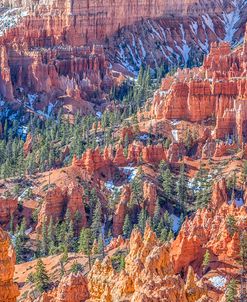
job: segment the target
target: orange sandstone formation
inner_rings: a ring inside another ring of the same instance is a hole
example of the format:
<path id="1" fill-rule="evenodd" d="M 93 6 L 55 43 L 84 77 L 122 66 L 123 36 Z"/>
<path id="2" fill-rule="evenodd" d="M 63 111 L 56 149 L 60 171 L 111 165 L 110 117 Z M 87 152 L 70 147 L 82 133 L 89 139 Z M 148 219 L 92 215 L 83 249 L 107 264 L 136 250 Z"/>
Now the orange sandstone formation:
<path id="1" fill-rule="evenodd" d="M 57 288 L 54 290 L 50 292 L 46 293 L 44 293 L 42 298 L 46 301 L 53 302 L 73 302 L 77 301 L 84 302 L 89 298 L 89 294 L 87 286 L 87 281 L 83 274 L 79 272 L 80 273 L 70 273 L 70 274 L 63 277 L 60 282 Z"/>
<path id="2" fill-rule="evenodd" d="M 191 264 L 195 261 L 201 260 L 206 249 L 210 250 L 217 256 L 219 260 L 228 261 L 237 261 L 240 253 L 240 241 L 237 232 L 232 238 L 227 227 L 227 218 L 230 214 L 235 217 L 237 222 L 237 230 L 241 231 L 247 228 L 247 220 L 246 222 L 247 208 L 245 204 L 240 207 L 236 207 L 235 202 L 228 206 L 228 200 L 226 192 L 226 185 L 223 179 L 222 181 L 215 185 L 211 203 L 209 208 L 201 209 L 198 210 L 193 218 L 185 221 L 176 239 L 172 244 L 171 254 L 174 264 L 174 268 L 176 273 L 187 268 Z"/>
<path id="3" fill-rule="evenodd" d="M 153 217 L 157 200 L 157 189 L 156 185 L 150 182 L 146 181 L 145 181 L 143 185 L 143 195 L 145 207 L 147 210 L 151 218 L 152 217 Z"/>
<path id="4" fill-rule="evenodd" d="M 5 225 L 9 223 L 11 217 L 17 209 L 18 205 L 18 200 L 13 198 L 2 198 L 4 197 L 0 198 L 0 225 L 4 226 Z"/>
<path id="5" fill-rule="evenodd" d="M 113 236 L 116 237 L 122 234 L 125 216 L 127 211 L 127 205 L 130 199 L 131 191 L 129 186 L 128 185 L 124 187 L 122 193 L 120 197 L 120 200 L 117 206 L 117 208 L 114 214 L 113 221 Z"/>
<path id="6" fill-rule="evenodd" d="M 61 220 L 68 210 L 73 220 L 78 212 L 80 218 L 77 226 L 79 230 L 81 227 L 85 227 L 87 224 L 85 209 L 82 198 L 83 198 L 84 193 L 81 188 L 77 186 L 72 187 L 67 189 L 67 191 L 62 191 L 61 188 L 57 187 L 49 189 L 42 204 L 41 208 L 38 215 L 38 223 L 36 229 L 40 230 L 41 226 L 44 222 L 48 220 L 48 221 L 52 218 L 54 222 Z"/>
<path id="7" fill-rule="evenodd" d="M 169 244 L 160 244 L 155 235 L 151 230 L 147 225 L 143 239 L 138 229 L 133 231 L 129 242 L 130 250 L 126 260 L 125 269 L 118 273 L 115 272 L 112 266 L 110 258 L 107 258 L 101 263 L 97 260 L 88 276 L 90 296 L 89 302 L 103 301 L 112 302 L 121 300 L 134 302 L 135 301 L 151 301 L 149 302 L 162 301 L 172 302 L 179 301 L 184 302 L 195 301 L 204 295 L 204 288 L 198 287 L 196 278 L 191 270 L 188 275 L 188 280 L 186 284 L 179 275 L 175 275 L 174 268 L 169 256 L 170 250 Z"/>
<path id="8" fill-rule="evenodd" d="M 19 291 L 17 286 L 13 281 L 15 260 L 15 253 L 13 248 L 10 242 L 10 239 L 7 233 L 5 232 L 0 228 L 0 301 L 3 302 L 16 302 L 16 299 L 19 294 Z"/>
<path id="9" fill-rule="evenodd" d="M 241 47 L 231 52 L 230 45 L 224 41 L 218 44 L 214 42 L 211 46 L 211 52 L 205 59 L 202 67 L 198 68 L 180 70 L 172 77 L 163 80 L 161 87 L 155 94 L 151 110 L 151 116 L 157 119 L 180 119 L 187 120 L 191 122 L 201 122 L 213 118 L 216 120 L 215 128 L 212 133 L 212 137 L 216 139 L 224 139 L 225 137 L 234 135 L 240 145 L 247 140 L 246 136 L 247 130 L 247 104 L 246 99 L 247 95 L 246 64 L 246 56 L 245 47 Z M 215 156 L 220 156 L 224 151 L 221 146 L 221 150 L 217 149 Z"/>

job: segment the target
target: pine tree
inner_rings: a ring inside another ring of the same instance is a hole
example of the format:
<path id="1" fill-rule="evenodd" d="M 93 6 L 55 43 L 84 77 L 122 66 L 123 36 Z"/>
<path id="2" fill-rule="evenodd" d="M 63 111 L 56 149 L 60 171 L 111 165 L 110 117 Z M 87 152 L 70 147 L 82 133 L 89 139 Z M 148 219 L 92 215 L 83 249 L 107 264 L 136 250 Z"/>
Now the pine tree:
<path id="1" fill-rule="evenodd" d="M 35 274 L 35 285 L 37 290 L 42 293 L 47 290 L 49 289 L 50 282 L 49 279 L 48 275 L 46 271 L 45 266 L 41 258 L 37 260 L 37 262 Z"/>
<path id="2" fill-rule="evenodd" d="M 88 256 L 89 267 L 91 271 L 91 254 L 93 243 L 92 233 L 91 229 L 87 228 L 85 228 L 81 230 L 79 241 L 79 246 L 78 251 L 83 253 Z"/>
<path id="3" fill-rule="evenodd" d="M 226 226 L 229 233 L 231 237 L 233 236 L 237 229 L 236 222 L 236 220 L 234 216 L 232 215 L 228 215 L 226 219 Z"/>
<path id="4" fill-rule="evenodd" d="M 142 233 L 144 233 L 145 229 L 148 216 L 146 210 L 143 208 L 139 214 L 138 217 L 138 226 Z"/>
<path id="5" fill-rule="evenodd" d="M 180 209 L 184 214 L 185 211 L 185 206 L 188 200 L 187 183 L 186 184 L 185 170 L 184 163 L 180 168 L 180 174 L 178 180 L 176 189 L 179 203 Z"/>
<path id="6" fill-rule="evenodd" d="M 27 237 L 25 233 L 27 227 L 26 226 L 26 220 L 27 219 L 23 218 L 20 226 L 19 233 L 20 236 L 22 241 L 24 241 L 28 238 Z"/>
<path id="7" fill-rule="evenodd" d="M 13 214 L 11 214 L 10 221 L 10 228 L 9 226 L 10 230 L 10 234 L 13 235 L 14 233 L 14 218 Z"/>
<path id="8" fill-rule="evenodd" d="M 173 239 L 174 239 L 174 234 L 172 230 L 170 228 L 167 238 L 168 242 L 169 241 Z"/>
<path id="9" fill-rule="evenodd" d="M 89 223 L 91 223 L 93 218 L 93 213 L 96 206 L 99 202 L 97 195 L 96 190 L 93 188 L 91 192 L 88 192 L 90 213 L 89 214 Z"/>
<path id="10" fill-rule="evenodd" d="M 102 213 L 101 204 L 99 200 L 98 201 L 95 208 L 93 215 L 92 223 L 91 227 L 93 238 L 98 238 L 98 237 L 101 232 L 101 228 L 102 226 L 101 221 Z"/>
<path id="11" fill-rule="evenodd" d="M 246 231 L 242 232 L 242 233 L 240 237 L 240 263 L 241 263 L 243 267 L 243 271 L 246 267 L 247 263 L 247 231 Z"/>
<path id="12" fill-rule="evenodd" d="M 159 237 L 162 242 L 166 242 L 168 239 L 168 230 L 165 228 L 164 227 L 161 231 L 160 236 Z"/>
<path id="13" fill-rule="evenodd" d="M 236 281 L 237 280 L 233 279 L 227 284 L 226 295 L 225 293 L 226 298 L 226 302 L 234 302 L 236 301 L 237 291 L 237 286 Z"/>
<path id="14" fill-rule="evenodd" d="M 41 250 L 42 256 L 47 256 L 48 254 L 48 238 L 47 233 L 46 220 L 44 220 L 42 226 L 42 233 L 41 246 Z"/>
<path id="15" fill-rule="evenodd" d="M 131 188 L 132 193 L 131 196 L 130 205 L 132 208 L 136 206 L 140 206 L 141 203 L 143 199 L 143 186 L 142 177 L 143 175 L 142 170 L 139 170 L 136 177 L 134 179 L 132 183 Z"/>
<path id="16" fill-rule="evenodd" d="M 132 224 L 129 216 L 128 213 L 125 217 L 123 228 L 123 235 L 126 237 L 124 238 L 129 238 L 131 234 L 132 228 Z"/>
<path id="17" fill-rule="evenodd" d="M 16 259 L 17 263 L 20 263 L 22 259 L 22 257 L 24 250 L 24 244 L 19 233 L 17 233 L 15 239 L 15 245 Z"/>
<path id="18" fill-rule="evenodd" d="M 53 219 L 51 216 L 49 223 L 47 233 L 47 240 L 48 250 L 48 254 L 51 255 L 54 253 L 55 245 L 55 238 L 53 224 Z"/>
<path id="19" fill-rule="evenodd" d="M 202 265 L 205 270 L 208 266 L 211 260 L 211 258 L 210 254 L 208 250 L 207 249 L 204 255 L 203 260 L 203 261 Z"/>
<path id="20" fill-rule="evenodd" d="M 78 274 L 76 273 L 81 272 L 83 271 L 83 267 L 82 264 L 81 264 L 76 261 L 74 262 L 73 263 L 71 267 L 70 272 L 73 273 Z"/>
<path id="21" fill-rule="evenodd" d="M 160 221 L 160 214 L 161 210 L 159 201 L 157 198 L 156 202 L 154 214 L 152 222 L 153 229 L 156 231 L 157 231 L 157 228 Z"/>
<path id="22" fill-rule="evenodd" d="M 65 243 L 68 250 L 71 251 L 73 250 L 74 242 L 74 229 L 73 222 L 71 219 L 68 226 L 67 224 L 67 230 L 65 240 L 66 243 Z"/>
<path id="23" fill-rule="evenodd" d="M 168 230 L 172 229 L 172 224 L 173 226 L 172 220 L 168 211 L 167 210 L 164 212 L 163 219 L 163 224 Z"/>
<path id="24" fill-rule="evenodd" d="M 160 239 L 163 229 L 165 228 L 167 230 L 164 226 L 164 221 L 162 216 L 157 226 L 155 232 L 156 230 L 156 234 Z M 168 230 L 167 233 L 168 235 Z M 163 234 L 164 236 L 164 233 Z"/>
<path id="25" fill-rule="evenodd" d="M 162 173 L 161 177 L 162 179 L 162 184 L 164 196 L 167 202 L 173 199 L 174 190 L 174 186 L 173 177 L 171 172 L 169 168 L 168 168 L 163 172 Z"/>
<path id="26" fill-rule="evenodd" d="M 104 245 L 102 235 L 101 233 L 98 238 L 98 242 L 97 240 L 98 246 L 98 253 L 103 256 L 101 257 L 104 258 Z"/>

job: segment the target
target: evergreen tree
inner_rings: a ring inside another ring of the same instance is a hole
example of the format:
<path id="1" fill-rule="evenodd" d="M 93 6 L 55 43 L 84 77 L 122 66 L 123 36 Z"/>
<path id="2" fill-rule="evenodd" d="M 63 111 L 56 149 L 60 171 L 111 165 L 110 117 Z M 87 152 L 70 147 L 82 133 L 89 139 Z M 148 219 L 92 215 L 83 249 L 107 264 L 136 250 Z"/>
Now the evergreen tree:
<path id="1" fill-rule="evenodd" d="M 44 220 L 42 226 L 42 233 L 41 246 L 41 250 L 42 256 L 47 256 L 48 254 L 48 238 L 47 233 L 46 220 Z"/>
<path id="2" fill-rule="evenodd" d="M 247 231 L 246 231 L 242 232 L 242 233 L 240 237 L 240 263 L 242 264 L 243 268 L 244 271 L 246 269 L 247 261 Z"/>
<path id="3" fill-rule="evenodd" d="M 193 182 L 193 191 L 195 194 L 195 201 L 196 209 L 203 208 L 207 206 L 210 200 L 212 192 L 212 181 L 209 177 L 208 175 L 208 171 L 204 169 L 200 166 L 200 168 Z"/>
<path id="4" fill-rule="evenodd" d="M 211 258 L 210 254 L 208 250 L 206 250 L 205 254 L 204 254 L 202 266 L 203 266 L 204 270 L 208 267 L 211 260 Z"/>
<path id="5" fill-rule="evenodd" d="M 169 241 L 173 239 L 174 239 L 174 234 L 172 230 L 170 228 L 167 238 L 168 242 Z"/>
<path id="6" fill-rule="evenodd" d="M 11 214 L 10 221 L 10 228 L 9 226 L 10 230 L 10 234 L 13 235 L 14 233 L 14 218 L 13 214 Z"/>
<path id="7" fill-rule="evenodd" d="M 102 225 L 101 221 L 102 213 L 101 204 L 99 200 L 98 201 L 95 208 L 93 215 L 92 223 L 91 227 L 92 233 L 93 238 L 98 238 L 99 234 L 101 234 L 101 229 Z"/>
<path id="8" fill-rule="evenodd" d="M 96 206 L 99 202 L 99 200 L 97 196 L 96 190 L 93 188 L 91 192 L 88 192 L 89 202 L 90 213 L 89 214 L 89 223 L 92 222 L 93 217 L 93 213 Z"/>
<path id="9" fill-rule="evenodd" d="M 17 263 L 20 263 L 22 259 L 22 256 L 24 252 L 24 245 L 23 241 L 22 241 L 19 233 L 17 233 L 15 237 L 15 245 L 16 259 Z"/>
<path id="10" fill-rule="evenodd" d="M 157 198 L 156 202 L 154 214 L 152 222 L 153 229 L 156 231 L 157 231 L 157 228 L 160 221 L 160 214 L 161 210 L 159 201 Z"/>
<path id="11" fill-rule="evenodd" d="M 139 214 L 138 217 L 138 226 L 142 233 L 144 233 L 146 225 L 146 224 L 148 217 L 146 210 L 143 208 Z"/>
<path id="12" fill-rule="evenodd" d="M 83 268 L 82 264 L 81 264 L 76 261 L 74 262 L 73 263 L 70 270 L 71 273 L 75 273 L 75 274 L 79 272 L 83 272 Z"/>
<path id="13" fill-rule="evenodd" d="M 167 229 L 163 227 L 162 229 L 159 237 L 162 242 L 166 242 L 168 239 L 168 230 Z"/>
<path id="14" fill-rule="evenodd" d="M 66 247 L 69 251 L 73 251 L 74 241 L 74 229 L 73 222 L 71 219 L 69 223 L 67 226 L 67 230 L 65 239 L 65 243 Z"/>
<path id="15" fill-rule="evenodd" d="M 98 253 L 103 256 L 101 257 L 104 258 L 104 254 L 105 256 L 104 251 L 104 244 L 102 236 L 102 234 L 100 234 L 98 238 L 98 243 L 97 241 L 98 245 Z"/>
<path id="16" fill-rule="evenodd" d="M 91 229 L 87 228 L 85 228 L 81 230 L 79 241 L 79 246 L 78 251 L 83 253 L 88 256 L 89 267 L 91 271 L 91 254 L 93 243 L 92 233 Z"/>
<path id="17" fill-rule="evenodd" d="M 171 201 L 173 199 L 174 193 L 174 183 L 173 176 L 169 168 L 166 168 L 166 169 L 162 174 L 161 176 L 162 180 L 163 193 L 166 200 L 167 201 Z"/>
<path id="18" fill-rule="evenodd" d="M 236 222 L 236 220 L 234 216 L 232 215 L 228 215 L 226 219 L 226 226 L 228 231 L 231 237 L 232 236 L 233 236 L 237 229 Z"/>
<path id="19" fill-rule="evenodd" d="M 129 238 L 131 234 L 132 229 L 133 227 L 129 216 L 128 213 L 125 217 L 123 228 L 123 235 L 126 237 L 124 238 Z"/>
<path id="20" fill-rule="evenodd" d="M 234 302 L 236 301 L 237 291 L 237 286 L 236 281 L 237 280 L 233 279 L 227 284 L 226 295 L 225 293 L 226 298 L 226 302 Z"/>
<path id="21" fill-rule="evenodd" d="M 42 293 L 47 290 L 49 289 L 50 282 L 49 279 L 48 275 L 46 271 L 45 266 L 41 258 L 37 260 L 37 262 L 35 274 L 35 285 L 37 290 Z"/>
<path id="22" fill-rule="evenodd" d="M 187 183 L 186 184 L 185 168 L 183 163 L 180 168 L 180 174 L 178 180 L 176 189 L 177 193 L 177 195 L 179 203 L 180 211 L 183 211 L 181 212 L 185 213 L 185 207 L 188 200 Z"/>

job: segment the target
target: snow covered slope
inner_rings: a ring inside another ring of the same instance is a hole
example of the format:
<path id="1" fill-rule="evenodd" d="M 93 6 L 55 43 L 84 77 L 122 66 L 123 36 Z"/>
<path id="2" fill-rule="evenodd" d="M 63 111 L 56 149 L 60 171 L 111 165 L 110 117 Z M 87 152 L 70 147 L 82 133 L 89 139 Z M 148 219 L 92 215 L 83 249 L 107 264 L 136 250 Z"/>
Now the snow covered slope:
<path id="1" fill-rule="evenodd" d="M 180 17 L 168 16 L 161 18 L 146 20 L 124 28 L 110 40 L 108 52 L 111 58 L 120 63 L 133 72 L 137 71 L 143 62 L 153 65 L 159 64 L 164 60 L 170 65 L 175 66 L 179 65 L 186 66 L 194 65 L 201 62 L 204 54 L 208 52 L 211 42 L 224 40 L 231 42 L 233 46 L 240 44 L 243 40 L 245 25 L 247 21 L 247 0 L 230 0 L 228 1 L 220 0 L 215 2 L 219 7 L 216 13 L 210 14 L 206 12 L 195 16 Z"/>

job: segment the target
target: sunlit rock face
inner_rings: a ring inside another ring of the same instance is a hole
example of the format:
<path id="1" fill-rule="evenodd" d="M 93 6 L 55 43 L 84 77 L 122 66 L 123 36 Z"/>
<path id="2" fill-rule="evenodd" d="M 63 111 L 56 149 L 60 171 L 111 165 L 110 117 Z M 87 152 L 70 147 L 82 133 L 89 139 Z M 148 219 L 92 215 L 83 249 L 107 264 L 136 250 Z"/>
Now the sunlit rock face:
<path id="1" fill-rule="evenodd" d="M 16 302 L 17 296 L 19 295 L 19 291 L 17 285 L 13 282 L 14 270 L 15 261 L 16 261 L 15 257 L 15 253 L 11 244 L 10 241 L 9 235 L 1 229 L 0 230 L 0 301 L 7 302 Z"/>
<path id="2" fill-rule="evenodd" d="M 73 114 L 78 110 L 85 114 L 94 113 L 95 106 L 104 104 L 108 101 L 107 94 L 113 85 L 117 85 L 121 80 L 121 73 L 136 75 L 143 62 L 153 66 L 161 63 L 170 66 L 188 66 L 200 63 L 202 59 L 202 55 L 208 52 L 211 42 L 225 40 L 237 44 L 243 40 L 247 6 L 244 1 L 231 1 L 227 4 L 213 1 L 165 1 L 157 0 L 129 1 L 111 0 L 98 2 L 92 1 L 7 1 L 0 0 L 0 11 L 0 50 L 1 54 L 0 65 L 0 91 L 1 97 L 8 101 L 15 102 L 22 100 L 29 109 L 37 111 L 52 106 L 63 107 L 69 113 Z"/>
<path id="3" fill-rule="evenodd" d="M 178 70 L 175 75 L 164 79 L 160 89 L 155 93 L 150 114 L 157 119 L 180 119 L 192 122 L 199 122 L 209 119 L 213 117 L 216 122 L 214 130 L 212 132 L 212 137 L 216 139 L 224 139 L 226 135 L 230 136 L 234 134 L 237 137 L 239 144 L 246 143 L 247 107 L 247 103 L 245 102 L 247 90 L 246 73 L 246 35 L 244 41 L 244 45 L 231 52 L 230 44 L 226 42 L 212 43 L 209 55 L 205 57 L 203 66 L 198 68 Z M 227 146 L 217 146 L 214 155 L 218 157 L 226 152 Z"/>

